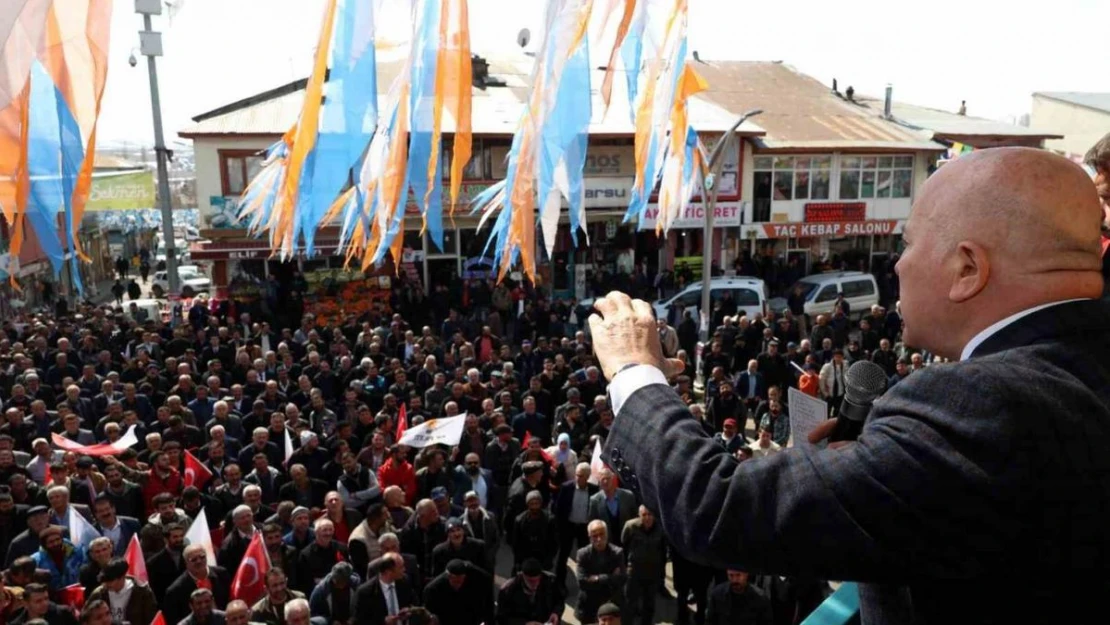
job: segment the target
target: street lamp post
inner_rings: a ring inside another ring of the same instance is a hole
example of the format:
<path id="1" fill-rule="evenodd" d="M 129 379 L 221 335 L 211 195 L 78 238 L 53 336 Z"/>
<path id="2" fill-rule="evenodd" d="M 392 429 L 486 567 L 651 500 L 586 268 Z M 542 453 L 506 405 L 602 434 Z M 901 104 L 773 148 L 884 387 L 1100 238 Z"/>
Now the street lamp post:
<path id="1" fill-rule="evenodd" d="M 697 383 L 704 389 L 708 372 L 704 370 L 704 353 L 708 346 L 710 335 L 711 307 L 711 271 L 713 244 L 712 246 L 715 212 L 719 188 L 717 181 L 722 170 L 727 148 L 735 137 L 737 129 L 748 119 L 762 113 L 762 109 L 753 109 L 743 114 L 717 141 L 708 158 L 707 168 L 709 172 L 703 183 L 702 203 L 705 214 L 703 241 L 703 253 L 701 287 L 701 301 L 699 313 L 699 343 L 697 353 Z"/>
<path id="2" fill-rule="evenodd" d="M 174 296 L 181 292 L 177 269 L 178 261 L 174 241 L 175 240 L 172 209 L 168 176 L 168 151 L 165 146 L 155 57 L 162 56 L 161 33 L 152 31 L 152 15 L 162 15 L 162 0 L 135 0 L 135 12 L 143 15 L 144 30 L 140 32 L 141 53 L 147 57 L 148 70 L 154 128 L 157 169 L 168 282 L 169 295 Z"/>

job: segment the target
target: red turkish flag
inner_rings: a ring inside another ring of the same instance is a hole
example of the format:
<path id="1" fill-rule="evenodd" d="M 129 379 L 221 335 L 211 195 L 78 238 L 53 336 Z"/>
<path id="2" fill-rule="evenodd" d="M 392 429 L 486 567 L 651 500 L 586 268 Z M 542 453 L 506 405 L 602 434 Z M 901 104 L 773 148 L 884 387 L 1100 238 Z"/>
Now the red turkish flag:
<path id="1" fill-rule="evenodd" d="M 395 441 L 400 441 L 407 427 L 407 416 L 405 402 L 400 402 L 399 409 L 395 431 Z"/>
<path id="2" fill-rule="evenodd" d="M 270 567 L 269 557 L 264 545 L 261 532 L 256 531 L 246 551 L 232 582 L 230 596 L 232 600 L 239 599 L 245 601 L 248 605 L 252 605 L 261 599 L 265 592 L 264 578 Z"/>
<path id="3" fill-rule="evenodd" d="M 545 462 L 546 462 L 554 468 L 556 464 L 555 459 L 543 448 L 541 443 L 540 453 Z M 522 442 L 522 449 L 525 450 L 529 449 L 532 438 L 532 436 L 530 432 L 526 430 L 524 438 Z"/>
<path id="4" fill-rule="evenodd" d="M 166 625 L 165 618 L 160 610 L 156 615 L 152 621 L 150 625 Z"/>
<path id="5" fill-rule="evenodd" d="M 80 611 L 85 602 L 84 589 L 83 585 L 79 584 L 74 584 L 69 586 L 65 587 L 58 591 L 58 603 L 68 606 L 76 611 Z"/>
<path id="6" fill-rule="evenodd" d="M 188 450 L 184 450 L 185 460 L 184 483 L 186 487 L 195 486 L 199 489 L 203 488 L 204 484 L 213 477 L 212 472 Z"/>
<path id="7" fill-rule="evenodd" d="M 125 554 L 125 559 L 129 566 L 129 574 L 136 579 L 149 584 L 149 578 L 143 554 L 139 540 L 138 534 L 133 534 Z"/>

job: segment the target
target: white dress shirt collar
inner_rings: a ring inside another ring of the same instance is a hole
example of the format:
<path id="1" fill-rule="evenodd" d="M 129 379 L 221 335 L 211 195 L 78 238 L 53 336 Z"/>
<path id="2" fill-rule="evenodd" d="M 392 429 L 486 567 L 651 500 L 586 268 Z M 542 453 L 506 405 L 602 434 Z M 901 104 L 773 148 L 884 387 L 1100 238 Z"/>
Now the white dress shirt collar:
<path id="1" fill-rule="evenodd" d="M 1029 315 L 1049 307 L 1055 306 L 1078 301 L 1082 301 L 1086 298 L 1078 298 L 1048 303 L 1029 308 L 1009 316 L 989 326 L 980 332 L 969 341 L 962 350 L 960 361 L 968 360 L 977 348 L 984 342 L 992 336 L 1006 327 Z"/>

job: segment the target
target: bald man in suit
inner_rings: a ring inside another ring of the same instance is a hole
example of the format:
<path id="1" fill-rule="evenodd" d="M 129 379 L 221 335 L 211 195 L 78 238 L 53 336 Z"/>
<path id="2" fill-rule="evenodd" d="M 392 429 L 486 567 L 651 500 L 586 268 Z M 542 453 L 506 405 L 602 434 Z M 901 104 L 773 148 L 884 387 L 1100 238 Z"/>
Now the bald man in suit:
<path id="1" fill-rule="evenodd" d="M 863 623 L 1023 622 L 1050 623 L 1087 620 L 1101 609 L 1110 580 L 1110 460 L 1110 446 L 1110 301 L 1104 300 L 1100 228 L 1104 215 L 1089 176 L 1076 164 L 1043 150 L 998 147 L 965 155 L 940 169 L 920 187 L 904 235 L 906 249 L 898 264 L 905 342 L 952 361 L 916 372 L 876 401 L 857 441 L 824 449 L 802 444 L 771 457 L 740 463 L 709 439 L 665 381 L 680 365 L 663 357 L 649 305 L 616 292 L 597 301 L 590 322 L 596 352 L 607 376 L 616 418 L 605 448 L 606 459 L 626 484 L 637 484 L 645 506 L 656 512 L 679 552 L 706 564 L 761 573 L 859 581 Z M 1029 584 L 1028 571 L 1049 572 Z"/>

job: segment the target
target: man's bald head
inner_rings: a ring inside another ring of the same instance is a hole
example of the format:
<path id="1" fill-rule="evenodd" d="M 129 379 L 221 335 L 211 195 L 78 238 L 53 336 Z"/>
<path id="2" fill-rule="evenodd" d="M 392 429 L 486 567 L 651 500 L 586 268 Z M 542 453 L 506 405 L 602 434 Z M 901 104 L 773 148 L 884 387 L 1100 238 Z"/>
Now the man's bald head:
<path id="1" fill-rule="evenodd" d="M 944 242 L 952 247 L 963 239 L 973 239 L 999 253 L 1004 253 L 1024 270 L 1088 269 L 1098 260 L 1100 211 L 1089 176 L 1071 161 L 1043 150 L 1028 148 L 997 148 L 974 152 L 946 165 L 924 184 L 914 211 L 924 209 L 943 228 Z"/>
<path id="2" fill-rule="evenodd" d="M 1043 303 L 1083 297 L 1098 297 L 1102 290 L 1099 233 L 1102 214 L 1090 177 L 1076 164 L 1046 151 L 1026 148 L 999 148 L 974 152 L 944 166 L 922 186 L 905 231 L 907 249 L 899 264 L 908 343 L 957 359 L 964 344 L 985 327 L 1009 315 Z"/>

